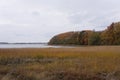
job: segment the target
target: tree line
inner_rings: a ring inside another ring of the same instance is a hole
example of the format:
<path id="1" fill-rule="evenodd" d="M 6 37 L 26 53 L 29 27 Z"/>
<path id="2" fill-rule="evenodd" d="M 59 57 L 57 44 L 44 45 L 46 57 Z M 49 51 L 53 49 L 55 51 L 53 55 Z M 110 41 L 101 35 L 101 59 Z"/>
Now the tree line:
<path id="1" fill-rule="evenodd" d="M 88 30 L 73 32 L 69 32 L 60 34 L 55 36 L 50 40 L 48 44 L 55 45 L 72 45 L 70 44 L 75 45 L 120 45 L 120 22 L 116 22 L 118 23 L 113 23 L 109 26 L 103 31 L 96 31 L 92 30 L 94 31 Z"/>

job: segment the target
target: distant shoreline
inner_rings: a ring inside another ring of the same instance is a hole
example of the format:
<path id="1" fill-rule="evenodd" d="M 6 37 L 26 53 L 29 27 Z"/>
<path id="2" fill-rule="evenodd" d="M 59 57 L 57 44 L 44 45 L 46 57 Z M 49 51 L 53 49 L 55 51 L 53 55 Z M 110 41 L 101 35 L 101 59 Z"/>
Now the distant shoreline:
<path id="1" fill-rule="evenodd" d="M 41 43 L 43 42 L 37 43 L 33 43 L 35 42 L 31 43 L 31 42 L 25 43 L 27 42 L 23 43 L 25 42 L 21 43 L 12 43 L 4 42 L 0 42 L 0 44 L 47 44 L 47 42 L 45 43 L 46 42 Z"/>

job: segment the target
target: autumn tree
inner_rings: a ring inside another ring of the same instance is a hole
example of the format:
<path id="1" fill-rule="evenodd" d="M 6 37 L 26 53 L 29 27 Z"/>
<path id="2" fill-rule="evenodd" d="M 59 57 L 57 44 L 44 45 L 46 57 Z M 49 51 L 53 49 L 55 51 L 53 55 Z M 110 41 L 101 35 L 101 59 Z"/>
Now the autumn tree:
<path id="1" fill-rule="evenodd" d="M 114 38 L 115 36 L 114 44 L 116 45 L 120 45 L 120 22 L 119 22 L 115 24 L 114 27 Z"/>
<path id="2" fill-rule="evenodd" d="M 70 45 L 70 44 L 77 45 L 120 45 L 120 22 L 116 23 L 113 23 L 109 26 L 108 27 L 106 30 L 98 32 L 94 31 L 88 30 L 73 32 L 69 32 L 60 34 L 55 36 L 50 40 L 49 44 L 55 44 L 59 45 L 63 44 L 67 45 L 65 44 Z"/>
<path id="3" fill-rule="evenodd" d="M 113 23 L 104 31 L 103 32 L 101 35 L 101 44 L 106 45 L 110 45 L 114 44 L 115 37 L 114 34 L 115 36 L 114 31 L 114 23 Z"/>

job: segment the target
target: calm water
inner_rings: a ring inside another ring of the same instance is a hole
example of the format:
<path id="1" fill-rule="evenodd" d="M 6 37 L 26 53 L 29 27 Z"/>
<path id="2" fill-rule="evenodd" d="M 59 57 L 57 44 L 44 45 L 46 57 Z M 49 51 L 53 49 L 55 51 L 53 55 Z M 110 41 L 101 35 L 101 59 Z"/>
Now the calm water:
<path id="1" fill-rule="evenodd" d="M 0 44 L 0 48 L 59 48 L 63 46 L 52 46 L 45 44 Z"/>

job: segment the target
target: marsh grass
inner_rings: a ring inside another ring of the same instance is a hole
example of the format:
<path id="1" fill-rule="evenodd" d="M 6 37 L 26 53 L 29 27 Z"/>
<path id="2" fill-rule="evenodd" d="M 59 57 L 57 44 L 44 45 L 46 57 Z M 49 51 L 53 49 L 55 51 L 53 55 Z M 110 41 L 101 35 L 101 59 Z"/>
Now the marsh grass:
<path id="1" fill-rule="evenodd" d="M 34 48 L 28 49 L 27 48 L 21 49 L 0 49 L 0 74 L 1 80 L 6 74 L 13 73 L 17 75 L 13 76 L 18 80 L 22 79 L 23 80 L 40 80 L 38 79 L 45 80 L 105 80 L 100 77 L 99 77 L 95 75 L 99 73 L 103 73 L 107 74 L 116 71 L 120 71 L 120 47 L 118 46 L 96 46 L 90 47 L 92 46 L 88 46 L 86 47 L 67 48 L 54 48 L 32 49 Z M 15 72 L 12 72 L 13 71 Z M 18 77 L 20 78 L 17 78 Z"/>

